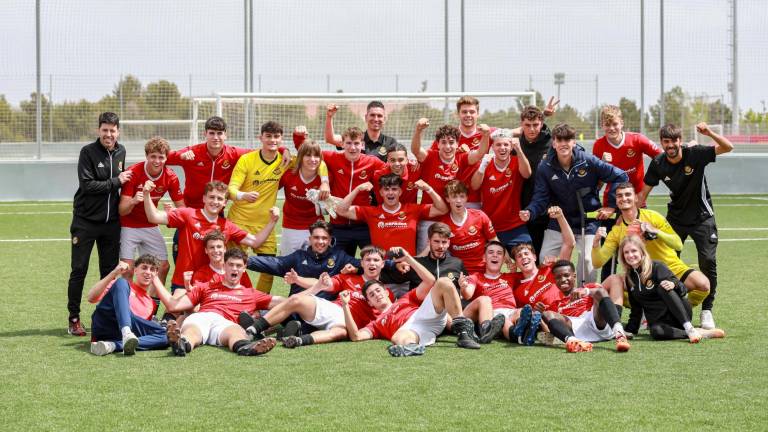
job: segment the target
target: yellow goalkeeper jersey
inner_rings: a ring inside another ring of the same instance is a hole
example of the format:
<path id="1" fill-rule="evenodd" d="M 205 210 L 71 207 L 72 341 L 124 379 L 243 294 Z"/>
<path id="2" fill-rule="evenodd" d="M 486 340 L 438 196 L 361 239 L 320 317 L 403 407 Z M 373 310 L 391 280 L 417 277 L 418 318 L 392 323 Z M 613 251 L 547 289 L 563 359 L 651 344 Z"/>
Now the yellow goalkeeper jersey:
<path id="1" fill-rule="evenodd" d="M 239 225 L 260 226 L 266 225 L 269 220 L 269 209 L 275 205 L 281 176 L 293 167 L 296 162 L 296 157 L 292 158 L 291 163 L 286 167 L 282 169 L 283 156 L 279 151 L 273 161 L 265 161 L 260 151 L 253 151 L 240 157 L 233 171 L 228 188 L 230 198 L 233 202 L 228 214 L 228 219 Z M 254 203 L 237 199 L 238 192 L 256 192 L 260 195 Z M 327 177 L 327 168 L 323 162 L 318 169 L 318 174 L 322 177 Z"/>
<path id="2" fill-rule="evenodd" d="M 656 211 L 640 208 L 638 218 L 642 222 L 647 222 L 659 230 L 658 237 L 651 241 L 646 240 L 645 244 L 650 257 L 654 260 L 661 261 L 679 278 L 690 268 L 678 256 L 676 251 L 681 251 L 683 246 L 682 241 L 665 218 Z M 594 268 L 599 268 L 609 260 L 617 250 L 620 242 L 626 235 L 628 223 L 621 218 L 609 232 L 602 247 L 592 249 L 592 259 Z"/>

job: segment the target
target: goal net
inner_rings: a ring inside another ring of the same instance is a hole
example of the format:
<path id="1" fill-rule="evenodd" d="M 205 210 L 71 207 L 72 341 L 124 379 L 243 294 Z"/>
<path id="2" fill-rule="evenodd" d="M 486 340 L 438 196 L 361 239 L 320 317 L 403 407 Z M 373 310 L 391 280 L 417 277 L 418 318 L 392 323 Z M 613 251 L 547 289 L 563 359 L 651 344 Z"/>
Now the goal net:
<path id="1" fill-rule="evenodd" d="M 279 122 L 288 136 L 296 126 L 305 125 L 311 138 L 324 145 L 323 138 L 327 105 L 336 104 L 338 109 L 333 118 L 334 132 L 339 135 L 347 127 L 356 126 L 365 131 L 365 114 L 368 103 L 374 100 L 381 101 L 385 107 L 387 118 L 383 131 L 407 146 L 410 142 L 418 118 L 430 118 L 430 127 L 425 133 L 426 138 L 443 123 L 458 125 L 456 102 L 463 96 L 473 96 L 480 101 L 480 122 L 497 127 L 515 127 L 519 125 L 519 113 L 522 107 L 535 103 L 535 92 L 484 92 L 480 93 L 421 93 L 363 94 L 341 93 L 292 94 L 220 93 L 214 98 L 193 98 L 192 123 L 197 126 L 193 140 L 202 139 L 205 119 L 213 115 L 220 115 L 228 124 L 228 143 L 250 148 L 257 147 L 260 125 L 271 120 Z"/>

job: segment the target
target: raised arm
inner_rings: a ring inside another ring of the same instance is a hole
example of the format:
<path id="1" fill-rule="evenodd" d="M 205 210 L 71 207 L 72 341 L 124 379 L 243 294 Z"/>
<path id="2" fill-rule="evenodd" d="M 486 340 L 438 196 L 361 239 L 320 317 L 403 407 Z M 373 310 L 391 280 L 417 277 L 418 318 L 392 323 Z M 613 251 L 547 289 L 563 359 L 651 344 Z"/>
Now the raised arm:
<path id="1" fill-rule="evenodd" d="M 487 168 L 492 161 L 493 161 L 494 155 L 489 153 L 484 155 L 482 159 L 478 168 L 473 175 L 470 182 L 470 187 L 474 190 L 479 190 L 481 187 L 484 180 L 484 175 Z"/>
<path id="2" fill-rule="evenodd" d="M 357 215 L 355 209 L 352 205 L 357 195 L 362 192 L 370 192 L 373 188 L 373 184 L 370 182 L 365 182 L 356 187 L 337 205 L 336 210 L 337 214 L 350 219 L 357 220 Z"/>
<path id="3" fill-rule="evenodd" d="M 459 280 L 460 294 L 462 299 L 467 300 L 472 298 L 476 289 L 476 283 L 473 276 L 467 276 L 462 272 L 459 276 Z"/>
<path id="4" fill-rule="evenodd" d="M 512 150 L 516 155 L 518 163 L 518 169 L 522 177 L 526 179 L 530 178 L 532 174 L 532 170 L 529 162 L 527 158 L 521 148 L 520 142 L 518 138 L 512 138 Z"/>
<path id="5" fill-rule="evenodd" d="M 478 129 L 481 133 L 482 137 L 480 141 L 479 147 L 475 150 L 470 151 L 468 155 L 468 162 L 471 166 L 477 163 L 488 153 L 490 142 L 490 127 L 486 124 L 478 124 Z"/>
<path id="6" fill-rule="evenodd" d="M 154 204 L 153 200 L 149 199 L 144 199 L 144 207 L 148 222 L 155 224 L 167 225 L 169 221 L 168 220 L 168 216 L 166 212 L 158 210 Z M 144 185 L 143 192 L 149 196 L 151 196 L 151 191 L 155 189 L 155 184 L 151 180 L 147 180 Z"/>
<path id="7" fill-rule="evenodd" d="M 548 213 L 549 217 L 557 221 L 561 231 L 562 237 L 562 245 L 560 250 L 559 259 L 567 260 L 571 259 L 572 252 L 576 245 L 576 240 L 573 232 L 561 208 L 557 206 L 548 207 Z"/>
<path id="8" fill-rule="evenodd" d="M 447 205 L 441 196 L 428 184 L 424 180 L 418 179 L 414 184 L 417 188 L 430 197 L 433 201 L 429 216 L 432 218 L 443 215 L 447 213 L 449 209 Z"/>
<path id="9" fill-rule="evenodd" d="M 327 106 L 325 123 L 324 134 L 324 138 L 327 143 L 336 146 L 337 148 L 342 145 L 342 141 L 336 137 L 334 133 L 333 122 L 333 117 L 338 110 L 338 106 L 334 104 L 328 104 Z"/>
<path id="10" fill-rule="evenodd" d="M 716 155 L 718 155 L 730 152 L 735 148 L 732 142 L 723 136 L 716 133 L 711 129 L 709 127 L 706 122 L 701 122 L 696 125 L 697 131 L 703 135 L 710 137 L 715 143 L 715 151 Z"/>
<path id="11" fill-rule="evenodd" d="M 255 249 L 261 246 L 269 237 L 276 224 L 280 217 L 280 210 L 276 206 L 269 209 L 270 215 L 270 221 L 255 235 L 249 233 L 240 243 L 251 247 Z"/>
<path id="12" fill-rule="evenodd" d="M 153 280 L 153 285 L 158 297 L 165 307 L 167 311 L 172 313 L 185 311 L 191 309 L 195 306 L 186 294 L 178 298 L 174 298 L 168 291 L 157 276 Z"/>
<path id="13" fill-rule="evenodd" d="M 129 265 L 123 261 L 119 261 L 116 267 L 107 275 L 92 286 L 87 294 L 87 301 L 93 304 L 97 303 L 102 298 L 102 294 L 110 283 L 118 277 L 124 274 L 129 269 Z"/>
<path id="14" fill-rule="evenodd" d="M 426 159 L 427 155 L 427 151 L 421 147 L 421 141 L 422 135 L 424 130 L 429 127 L 429 119 L 425 118 L 420 118 L 417 122 L 415 128 L 413 136 L 411 142 L 411 150 L 420 164 Z"/>

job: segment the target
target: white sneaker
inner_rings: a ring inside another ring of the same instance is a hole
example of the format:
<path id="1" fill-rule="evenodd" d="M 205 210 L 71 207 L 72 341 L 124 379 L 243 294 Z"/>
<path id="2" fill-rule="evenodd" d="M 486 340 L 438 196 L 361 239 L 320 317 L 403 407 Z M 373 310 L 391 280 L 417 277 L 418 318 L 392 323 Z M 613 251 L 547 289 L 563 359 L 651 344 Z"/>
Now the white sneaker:
<path id="1" fill-rule="evenodd" d="M 115 351 L 116 347 L 116 343 L 109 341 L 98 341 L 96 342 L 92 342 L 90 347 L 90 351 L 93 355 L 102 356 L 107 355 Z"/>
<path id="2" fill-rule="evenodd" d="M 124 355 L 131 356 L 129 355 L 134 355 L 138 346 L 139 342 L 138 338 L 132 333 L 128 333 L 122 338 L 123 347 L 123 351 Z"/>
<path id="3" fill-rule="evenodd" d="M 706 330 L 711 330 L 716 328 L 715 324 L 711 310 L 702 310 L 700 314 L 700 327 Z"/>

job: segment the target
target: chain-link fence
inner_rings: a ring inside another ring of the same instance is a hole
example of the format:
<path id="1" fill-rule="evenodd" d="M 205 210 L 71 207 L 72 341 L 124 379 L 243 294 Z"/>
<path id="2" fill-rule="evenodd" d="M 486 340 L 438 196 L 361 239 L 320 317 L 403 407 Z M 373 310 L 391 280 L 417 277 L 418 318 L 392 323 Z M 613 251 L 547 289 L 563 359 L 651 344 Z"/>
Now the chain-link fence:
<path id="1" fill-rule="evenodd" d="M 768 61 L 762 53 L 768 40 L 768 9 L 761 0 L 663 1 L 663 45 L 661 40 L 662 0 L 602 0 L 530 2 L 493 0 L 357 1 L 330 0 L 325 2 L 263 0 L 185 1 L 116 0 L 95 6 L 93 2 L 40 0 L 38 21 L 35 1 L 9 0 L 4 3 L 4 25 L 0 32 L 0 50 L 5 60 L 0 65 L 0 159 L 74 158 L 84 142 L 94 139 L 98 113 L 109 110 L 121 115 L 121 140 L 135 154 L 140 154 L 143 142 L 152 135 L 166 136 L 176 148 L 194 141 L 192 98 L 224 92 L 344 93 L 537 91 L 540 105 L 550 94 L 561 97 L 560 110 L 551 122 L 568 121 L 587 142 L 602 134 L 597 113 L 604 104 L 620 105 L 628 129 L 654 136 L 661 120 L 662 66 L 665 122 L 680 124 L 688 134 L 699 120 L 714 124 L 744 148 L 755 149 L 768 141 L 765 80 Z M 507 123 L 518 106 L 480 106 L 487 120 Z M 36 22 L 40 33 L 40 111 L 37 98 Z M 254 7 L 251 28 L 245 18 L 248 4 Z"/>

